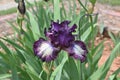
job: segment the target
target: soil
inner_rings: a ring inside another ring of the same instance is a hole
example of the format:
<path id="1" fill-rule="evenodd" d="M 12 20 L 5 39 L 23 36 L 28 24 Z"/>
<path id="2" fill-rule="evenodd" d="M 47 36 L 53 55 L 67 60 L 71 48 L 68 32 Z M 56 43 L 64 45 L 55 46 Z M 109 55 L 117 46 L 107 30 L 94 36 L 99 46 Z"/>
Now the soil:
<path id="1" fill-rule="evenodd" d="M 96 13 L 96 12 L 99 13 L 98 24 L 99 25 L 103 24 L 111 30 L 117 32 L 119 32 L 120 30 L 120 6 L 112 7 L 114 6 L 105 5 L 97 3 L 95 7 L 95 11 L 94 13 Z M 4 16 L 0 16 L 0 37 L 3 37 L 12 35 L 14 33 L 10 26 L 10 25 L 7 24 L 6 20 L 11 21 L 15 21 L 16 19 L 16 13 L 12 14 Z M 99 62 L 99 66 L 101 66 L 106 60 L 109 56 L 111 51 L 114 47 L 113 41 L 109 38 L 105 37 L 104 38 L 96 37 L 95 45 L 96 43 L 96 45 L 101 41 L 104 39 L 105 40 L 104 45 L 104 51 L 102 56 Z M 108 75 L 106 79 L 107 80 L 108 80 L 108 76 L 112 74 L 113 72 L 119 68 L 120 68 L 120 56 L 117 56 L 113 62 L 111 67 L 108 73 Z M 6 0 L 0 0 L 0 5 L 3 4 L 4 4 L 8 1 Z"/>
<path id="2" fill-rule="evenodd" d="M 104 42 L 104 49 L 102 55 L 102 56 L 99 62 L 99 66 L 101 66 L 103 63 L 104 65 L 104 63 L 108 58 L 110 55 L 111 51 L 114 47 L 114 43 L 113 42 L 110 38 L 106 38 L 96 37 L 95 44 L 95 45 L 99 44 L 102 40 L 106 40 Z M 120 68 L 120 56 L 116 56 L 116 58 L 115 58 L 109 71 L 105 80 L 108 80 L 108 77 L 115 71 L 119 68 Z M 118 76 L 120 77 L 120 73 Z"/>
<path id="3" fill-rule="evenodd" d="M 0 0 L 0 4 L 2 4 L 0 5 L 8 3 L 8 0 Z M 13 0 L 9 1 L 11 2 L 15 1 Z"/>
<path id="4" fill-rule="evenodd" d="M 11 1 L 7 0 L 0 0 L 0 10 L 6 10 L 10 8 L 16 7 L 18 5 L 13 1 L 15 0 L 9 0 Z"/>
<path id="5" fill-rule="evenodd" d="M 115 6 L 115 7 L 107 5 L 105 5 L 97 3 L 95 7 L 95 13 L 98 12 L 99 14 L 98 21 L 98 25 L 104 24 L 104 27 L 107 27 L 109 30 L 110 31 L 114 32 L 116 35 L 120 30 L 120 22 L 119 24 L 120 20 L 120 6 Z M 104 38 L 97 37 L 95 43 L 95 44 L 99 44 L 98 43 L 102 41 L 100 40 L 105 40 L 104 45 L 104 49 L 103 54 L 99 62 L 100 67 L 105 61 L 106 61 L 110 54 L 112 49 L 114 48 L 114 46 L 113 42 L 109 37 L 105 36 Z M 120 55 L 118 56 L 114 59 L 114 60 L 110 69 L 106 78 L 106 80 L 108 80 L 108 76 L 110 76 L 113 72 L 119 68 L 120 68 Z M 120 74 L 119 72 L 119 76 L 120 78 Z M 101 27 L 100 25 L 99 27 Z"/>

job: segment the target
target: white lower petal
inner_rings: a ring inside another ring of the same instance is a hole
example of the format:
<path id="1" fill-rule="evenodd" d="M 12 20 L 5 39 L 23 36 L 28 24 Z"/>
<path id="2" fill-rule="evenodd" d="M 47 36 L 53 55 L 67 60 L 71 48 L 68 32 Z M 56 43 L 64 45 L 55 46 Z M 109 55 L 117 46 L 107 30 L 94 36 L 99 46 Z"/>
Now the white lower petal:
<path id="1" fill-rule="evenodd" d="M 48 42 L 45 42 L 41 43 L 40 47 L 38 47 L 38 49 L 39 53 L 36 55 L 42 55 L 42 57 L 45 57 L 51 55 L 53 52 L 53 48 Z"/>
<path id="2" fill-rule="evenodd" d="M 73 50 L 75 54 L 76 55 L 80 56 L 81 58 L 83 53 L 84 55 L 84 51 L 79 45 L 75 44 L 73 48 Z"/>

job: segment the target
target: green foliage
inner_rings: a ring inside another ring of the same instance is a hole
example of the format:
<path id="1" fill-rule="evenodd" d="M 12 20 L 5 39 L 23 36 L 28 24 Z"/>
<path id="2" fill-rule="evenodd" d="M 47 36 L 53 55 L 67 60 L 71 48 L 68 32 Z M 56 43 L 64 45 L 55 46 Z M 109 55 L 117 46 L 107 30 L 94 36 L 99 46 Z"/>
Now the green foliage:
<path id="1" fill-rule="evenodd" d="M 60 4 L 59 6 L 60 1 L 58 0 L 54 0 L 54 21 L 60 20 Z M 56 6 L 57 6 L 57 7 L 56 8 Z"/>
<path id="2" fill-rule="evenodd" d="M 9 8 L 11 9 L 4 10 L 0 10 L 0 16 L 1 16 L 14 13 L 15 12 L 17 12 L 16 8 Z"/>
<path id="3" fill-rule="evenodd" d="M 115 45 L 117 45 L 120 41 L 120 32 L 119 32 L 116 34 L 115 34 L 111 32 L 109 32 L 109 34 Z M 120 46 L 117 52 L 116 51 L 116 56 L 120 56 Z"/>
<path id="4" fill-rule="evenodd" d="M 68 58 L 67 59 L 67 54 L 63 54 L 63 58 L 61 62 L 54 71 L 51 75 L 50 80 L 61 80 L 61 76 L 64 64 L 65 64 Z"/>
<path id="5" fill-rule="evenodd" d="M 94 6 L 97 0 L 89 0 Z"/>
<path id="6" fill-rule="evenodd" d="M 109 4 L 113 6 L 119 6 L 120 5 L 120 1 L 118 0 L 98 0 L 98 2 L 105 4 Z"/>
<path id="7" fill-rule="evenodd" d="M 118 76 L 120 73 L 120 68 L 118 68 L 109 78 L 109 80 L 120 80 L 120 75 L 118 78 L 117 74 Z"/>
<path id="8" fill-rule="evenodd" d="M 2 51 L 0 51 L 0 80 L 6 79 L 17 80 L 104 80 L 115 57 L 115 55 L 114 55 L 120 46 L 120 43 L 116 44 L 116 45 L 111 54 L 107 60 L 102 66 L 98 66 L 98 63 L 102 55 L 103 50 L 104 46 L 102 41 L 98 46 L 94 46 L 94 40 L 96 36 L 97 32 L 96 24 L 98 15 L 96 14 L 86 14 L 87 10 L 86 6 L 79 0 L 79 3 L 82 8 L 80 12 L 75 14 L 75 10 L 77 10 L 77 6 L 74 0 L 70 0 L 66 1 L 62 0 L 54 0 L 47 3 L 46 4 L 43 0 L 38 5 L 36 1 L 35 3 L 35 7 L 33 7 L 28 11 L 27 12 L 26 17 L 24 22 L 25 24 L 25 29 L 23 30 L 23 34 L 20 33 L 20 31 L 19 27 L 16 27 L 16 25 L 9 23 L 14 30 L 18 35 L 18 37 L 14 37 L 13 39 L 5 38 L 0 38 L 0 47 L 2 47 Z M 53 66 L 49 68 L 54 68 L 53 70 L 49 69 L 48 66 L 45 67 L 43 62 L 38 58 L 34 55 L 33 48 L 33 44 L 35 40 L 39 39 L 39 37 L 45 37 L 43 33 L 44 33 L 44 28 L 49 27 L 50 25 L 51 20 L 55 20 L 55 21 L 59 20 L 60 22 L 64 20 L 70 20 L 71 24 L 69 25 L 75 24 L 79 27 L 75 33 L 73 33 L 78 35 L 77 38 L 83 41 L 88 45 L 89 53 L 88 53 L 86 62 L 82 63 L 80 61 L 72 59 L 67 56 L 66 52 L 61 52 L 58 57 L 54 62 L 55 63 L 46 63 Z M 114 80 L 117 75 L 119 70 L 117 70 L 109 79 Z M 67 4 L 68 2 L 69 6 L 66 10 L 66 7 L 65 3 Z M 10 45 L 11 46 L 7 46 L 6 43 Z M 30 5 L 32 4 L 28 2 L 29 6 Z M 48 74 L 47 71 L 51 71 Z M 61 7 L 59 7 L 60 5 L 59 4 L 61 3 Z M 53 8 L 50 7 L 54 6 L 53 7 Z"/>

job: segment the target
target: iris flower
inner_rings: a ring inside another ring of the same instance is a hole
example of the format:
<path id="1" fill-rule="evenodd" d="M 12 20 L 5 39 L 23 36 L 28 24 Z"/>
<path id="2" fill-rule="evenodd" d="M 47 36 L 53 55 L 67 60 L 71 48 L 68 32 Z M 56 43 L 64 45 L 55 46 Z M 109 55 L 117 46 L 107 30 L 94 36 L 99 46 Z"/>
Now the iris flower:
<path id="1" fill-rule="evenodd" d="M 51 26 L 47 31 L 46 27 L 44 33 L 47 38 L 47 40 L 46 40 L 42 38 L 41 38 L 38 40 L 34 42 L 33 48 L 35 55 L 39 57 L 42 61 L 49 62 L 52 60 L 54 60 L 60 52 L 62 50 L 66 51 L 68 54 L 70 56 L 81 61 L 82 62 L 84 62 L 86 59 L 86 55 L 88 52 L 86 46 L 84 42 L 79 40 L 75 40 L 75 35 L 71 34 L 77 30 L 74 30 L 78 27 L 74 24 L 73 26 L 69 27 L 70 21 L 66 21 L 68 20 L 61 22 L 62 23 L 52 21 L 51 24 Z"/>

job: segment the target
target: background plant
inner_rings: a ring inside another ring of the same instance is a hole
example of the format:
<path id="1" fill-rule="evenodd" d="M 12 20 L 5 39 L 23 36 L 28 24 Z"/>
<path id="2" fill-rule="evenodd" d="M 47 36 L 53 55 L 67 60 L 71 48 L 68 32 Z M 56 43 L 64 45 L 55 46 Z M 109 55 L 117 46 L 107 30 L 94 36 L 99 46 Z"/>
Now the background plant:
<path id="1" fill-rule="evenodd" d="M 119 32 L 115 34 L 113 32 L 109 32 L 109 34 L 115 45 L 117 45 L 119 43 L 120 39 L 120 32 Z M 116 56 L 120 56 L 120 48 L 116 54 Z"/>
<path id="2" fill-rule="evenodd" d="M 103 49 L 103 42 L 96 46 L 94 46 L 94 40 L 97 34 L 96 21 L 97 23 L 97 14 L 93 14 L 93 8 L 95 4 L 96 0 L 90 0 L 92 7 L 92 8 L 87 7 L 88 1 L 86 0 L 84 4 L 81 0 L 78 0 L 78 5 L 75 4 L 77 3 L 73 0 L 65 0 L 67 1 L 61 0 L 51 0 L 47 2 L 42 1 L 38 4 L 36 0 L 33 4 L 37 5 L 27 10 L 26 17 L 24 21 L 24 27 L 23 34 L 20 33 L 20 29 L 16 25 L 9 23 L 14 30 L 19 36 L 20 37 L 15 37 L 11 39 L 7 38 L 1 38 L 0 41 L 0 45 L 3 49 L 4 50 L 0 51 L 0 79 L 8 79 L 8 78 L 12 80 L 47 80 L 47 75 L 48 77 L 47 71 L 49 71 L 48 65 L 49 66 L 52 64 L 54 65 L 53 70 L 49 77 L 50 80 L 100 80 L 105 79 L 107 72 L 108 72 L 113 60 L 114 60 L 116 51 L 117 51 L 120 45 L 120 43 L 118 43 L 112 51 L 111 54 L 107 60 L 103 65 L 99 67 L 98 65 L 98 61 L 99 61 L 102 55 Z M 70 25 L 75 24 L 79 27 L 76 33 L 73 34 L 77 34 L 77 38 L 85 42 L 88 46 L 89 52 L 87 56 L 87 61 L 83 63 L 80 63 L 80 61 L 69 58 L 65 52 L 60 52 L 63 54 L 59 54 L 59 57 L 52 63 L 52 62 L 46 65 L 40 59 L 36 57 L 35 56 L 33 52 L 33 43 L 40 37 L 45 37 L 43 33 L 44 33 L 44 28 L 49 27 L 50 25 L 51 20 L 57 21 L 57 20 L 61 21 L 68 20 L 72 21 Z M 7 42 L 13 48 L 10 48 L 3 42 Z M 77 7 L 79 7 L 82 9 L 77 13 L 76 13 Z M 25 2 L 29 5 L 33 5 L 31 3 L 27 2 Z"/>
<path id="3" fill-rule="evenodd" d="M 118 0 L 113 0 L 115 1 L 111 0 L 98 0 L 99 2 L 105 4 L 109 4 L 113 6 L 119 6 L 120 5 L 120 1 Z"/>

